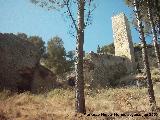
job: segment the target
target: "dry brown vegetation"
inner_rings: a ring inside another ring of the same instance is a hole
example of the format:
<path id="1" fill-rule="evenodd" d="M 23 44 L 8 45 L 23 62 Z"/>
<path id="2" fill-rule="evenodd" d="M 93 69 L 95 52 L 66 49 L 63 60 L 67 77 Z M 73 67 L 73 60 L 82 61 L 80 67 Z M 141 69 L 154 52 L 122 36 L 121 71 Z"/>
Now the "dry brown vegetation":
<path id="1" fill-rule="evenodd" d="M 4 91 L 0 93 L 0 119 L 3 120 L 59 120 L 74 120 L 72 119 L 81 120 L 90 120 L 99 119 L 97 120 L 115 119 L 115 117 L 114 116 L 110 117 L 99 116 L 75 115 L 74 98 L 74 90 L 68 89 L 57 89 L 45 94 L 41 94 L 35 95 L 27 92 L 25 93 L 20 94 L 12 93 L 8 91 Z M 112 89 L 90 90 L 85 89 L 87 114 L 97 114 L 103 113 L 107 114 L 114 113 L 123 113 L 130 114 L 134 115 L 135 113 L 139 113 L 142 115 L 149 112 L 149 104 L 147 94 L 147 89 L 145 88 L 139 88 L 133 87 L 131 88 L 120 88 Z M 147 119 L 156 119 L 156 117 L 122 117 L 118 116 L 120 117 L 116 117 L 116 119 L 126 120 L 130 119 L 141 120 L 149 118 Z M 160 85 L 156 84 L 154 88 L 155 90 L 155 94 L 157 102 L 157 105 L 160 106 Z"/>

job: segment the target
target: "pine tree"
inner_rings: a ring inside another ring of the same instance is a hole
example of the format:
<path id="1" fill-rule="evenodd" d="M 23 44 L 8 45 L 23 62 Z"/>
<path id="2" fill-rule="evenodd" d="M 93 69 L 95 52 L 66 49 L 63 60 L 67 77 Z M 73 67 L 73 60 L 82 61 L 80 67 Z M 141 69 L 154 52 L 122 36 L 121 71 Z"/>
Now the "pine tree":
<path id="1" fill-rule="evenodd" d="M 151 1 L 149 0 L 147 0 L 147 7 L 149 19 L 152 31 L 153 39 L 153 43 L 155 50 L 155 52 L 157 60 L 158 69 L 160 70 L 160 54 L 158 41 L 156 28 L 155 25 L 153 18 L 153 14 L 152 16 L 153 12 L 151 8 L 152 6 L 151 5 Z"/>
<path id="2" fill-rule="evenodd" d="M 91 15 L 95 8 L 95 6 L 94 4 L 92 8 L 92 4 L 94 0 L 57 0 L 59 1 L 55 0 L 31 0 L 32 3 L 40 5 L 42 7 L 47 7 L 48 9 L 52 9 L 52 8 L 60 10 L 59 9 L 65 8 L 67 9 L 65 13 L 68 15 L 72 22 L 72 27 L 75 28 L 76 34 L 76 65 L 75 63 L 76 79 L 75 91 L 76 97 L 76 112 L 80 113 L 84 113 L 86 112 L 85 107 L 84 87 L 83 67 L 83 53 L 84 35 L 84 31 L 86 27 L 86 26 L 91 24 Z M 71 11 L 71 6 L 73 5 L 76 4 L 75 8 L 78 8 L 77 13 L 78 16 L 77 19 L 75 19 L 72 13 L 74 11 Z M 86 19 L 85 17 L 86 15 Z"/>
<path id="3" fill-rule="evenodd" d="M 97 53 L 101 53 L 101 49 L 99 45 L 97 47 Z"/>
<path id="4" fill-rule="evenodd" d="M 139 33 L 141 42 L 142 52 L 143 62 L 146 75 L 147 79 L 147 83 L 148 91 L 149 100 L 151 108 L 151 110 L 155 110 L 156 106 L 156 103 L 154 93 L 153 86 L 151 78 L 150 68 L 149 66 L 148 57 L 146 49 L 146 43 L 143 29 L 143 25 L 142 24 L 140 11 L 139 6 L 139 2 L 136 1 L 138 0 L 134 0 L 134 4 L 136 16 L 137 20 Z"/>

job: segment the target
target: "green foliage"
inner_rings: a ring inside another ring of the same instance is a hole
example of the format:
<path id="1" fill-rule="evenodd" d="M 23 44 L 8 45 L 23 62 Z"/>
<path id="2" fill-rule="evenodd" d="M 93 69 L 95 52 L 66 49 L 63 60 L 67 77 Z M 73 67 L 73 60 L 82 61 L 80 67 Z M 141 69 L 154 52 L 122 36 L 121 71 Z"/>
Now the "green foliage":
<path id="1" fill-rule="evenodd" d="M 74 66 L 75 58 L 75 51 L 73 49 L 72 51 L 68 51 L 67 56 L 66 54 L 67 60 L 67 65 L 69 69 L 69 71 L 70 71 L 74 70 Z"/>
<path id="2" fill-rule="evenodd" d="M 133 0 L 124 0 L 124 1 L 126 5 L 134 7 L 133 4 Z"/>
<path id="3" fill-rule="evenodd" d="M 24 33 L 17 33 L 17 37 L 21 38 L 22 39 L 27 39 L 28 36 Z"/>
<path id="4" fill-rule="evenodd" d="M 46 66 L 56 73 L 58 75 L 64 75 L 65 72 L 69 69 L 66 61 L 66 53 L 65 48 L 64 48 L 62 39 L 57 36 L 53 38 L 52 37 L 50 41 L 48 41 L 47 52 L 47 57 L 44 62 Z"/>
<path id="5" fill-rule="evenodd" d="M 102 46 L 101 51 L 101 53 L 108 54 L 115 54 L 115 50 L 114 43 L 110 43 L 112 44 Z"/>
<path id="6" fill-rule="evenodd" d="M 36 46 L 34 47 L 37 47 L 39 51 L 39 53 L 41 56 L 42 57 L 43 57 L 46 51 L 45 43 L 42 39 L 41 37 L 37 36 L 28 36 L 27 34 L 23 33 L 17 33 L 17 37 L 18 37 L 24 40 L 28 40 L 30 42 Z"/>
<path id="7" fill-rule="evenodd" d="M 101 49 L 99 45 L 97 47 L 97 53 L 101 53 Z"/>
<path id="8" fill-rule="evenodd" d="M 45 51 L 46 51 L 46 47 L 45 46 L 44 47 L 45 43 L 42 39 L 41 37 L 37 36 L 31 36 L 27 39 L 32 43 L 39 49 L 41 56 L 44 55 Z"/>
<path id="9" fill-rule="evenodd" d="M 145 0 L 139 0 L 138 3 L 140 10 L 141 19 L 142 19 L 144 27 L 144 31 L 145 35 L 149 35 L 153 32 L 151 32 L 151 28 L 150 21 L 148 15 L 148 10 L 147 6 L 148 8 L 147 1 Z M 154 23 L 158 28 L 159 26 L 160 16 L 159 12 L 160 14 L 160 0 L 152 0 L 151 4 L 150 2 L 151 6 L 151 14 L 153 15 L 153 19 Z M 125 4 L 129 6 L 130 7 L 134 7 L 133 2 L 133 0 L 124 0 Z M 133 15 L 132 23 L 136 29 L 138 28 L 136 19 Z"/>
<path id="10" fill-rule="evenodd" d="M 66 0 L 30 0 L 30 2 L 39 6 L 43 8 L 47 8 L 49 10 L 58 10 L 58 11 L 63 8 L 66 2 Z"/>
<path id="11" fill-rule="evenodd" d="M 75 59 L 74 55 L 75 57 L 75 51 L 73 50 L 70 51 L 69 50 L 66 56 L 69 58 L 70 61 L 74 61 Z"/>
<path id="12" fill-rule="evenodd" d="M 41 56 L 41 62 L 45 64 L 44 65 L 53 71 L 58 75 L 64 75 L 65 73 L 74 69 L 75 56 L 75 52 L 73 51 L 69 51 L 67 54 L 64 47 L 62 39 L 57 36 L 53 38 L 48 42 L 47 51 L 46 50 L 45 43 L 42 39 L 41 37 L 37 36 L 29 36 L 29 37 L 24 33 L 18 33 L 17 35 L 19 38 L 27 40 L 33 44 L 37 47 Z"/>

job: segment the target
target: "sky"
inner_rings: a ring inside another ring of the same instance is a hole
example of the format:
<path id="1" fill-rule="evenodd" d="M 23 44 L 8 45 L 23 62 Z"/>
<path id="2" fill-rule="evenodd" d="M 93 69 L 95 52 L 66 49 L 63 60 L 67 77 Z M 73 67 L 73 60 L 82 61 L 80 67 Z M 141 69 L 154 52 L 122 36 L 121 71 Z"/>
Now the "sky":
<path id="1" fill-rule="evenodd" d="M 30 0 L 0 0 L 0 32 L 3 33 L 19 33 L 17 32 L 25 33 L 30 36 L 35 35 L 42 37 L 42 38 L 46 43 L 52 38 L 56 36 L 59 36 L 63 40 L 66 51 L 73 50 L 75 50 L 76 44 L 76 39 L 68 32 L 71 30 L 70 25 L 70 19 L 67 19 L 61 12 L 48 10 L 35 5 L 30 2 Z M 123 12 L 125 13 L 129 20 L 132 20 L 130 19 L 132 12 L 132 10 L 125 5 L 124 0 L 95 0 L 97 6 L 93 14 L 92 19 L 93 17 L 92 25 L 88 26 L 85 30 L 85 34 L 84 49 L 87 52 L 92 51 L 96 52 L 97 48 L 98 45 L 102 46 L 113 42 L 112 24 L 111 17 L 120 13 Z M 133 42 L 139 42 L 138 34 L 133 27 L 131 27 L 132 35 Z"/>

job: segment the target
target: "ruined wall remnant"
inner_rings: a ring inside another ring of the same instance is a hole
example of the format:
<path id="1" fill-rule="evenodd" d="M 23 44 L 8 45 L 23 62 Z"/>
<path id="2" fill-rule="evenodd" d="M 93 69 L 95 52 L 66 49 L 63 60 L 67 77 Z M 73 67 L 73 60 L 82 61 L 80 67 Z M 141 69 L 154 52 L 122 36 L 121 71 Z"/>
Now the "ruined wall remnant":
<path id="1" fill-rule="evenodd" d="M 115 50 L 115 56 L 117 56 L 126 57 L 128 60 L 128 62 L 126 63 L 128 71 L 129 72 L 133 72 L 135 68 L 134 69 L 135 63 L 134 50 L 132 40 L 130 28 L 128 20 L 124 13 L 119 13 L 121 14 L 112 17 L 112 24 L 113 34 Z"/>
<path id="2" fill-rule="evenodd" d="M 56 81 L 56 75 L 51 72 L 51 71 L 44 67 L 39 64 L 40 56 L 39 51 L 33 44 L 26 40 L 24 40 L 20 38 L 13 34 L 4 34 L 0 33 L 0 56 L 1 54 L 0 61 L 0 89 L 9 89 L 17 91 L 23 91 L 27 90 L 35 92 L 48 89 L 53 88 Z"/>
<path id="3" fill-rule="evenodd" d="M 97 54 L 93 52 L 90 53 L 90 58 L 87 63 L 86 61 L 84 67 L 85 67 L 84 72 L 84 76 L 86 81 L 92 86 L 104 86 L 102 87 L 111 86 L 109 85 L 114 86 L 116 82 L 114 82 L 127 74 L 135 71 L 135 63 L 134 50 L 132 40 L 131 33 L 128 21 L 126 16 L 122 13 L 118 15 L 112 17 L 112 22 L 113 32 L 115 51 L 115 55 L 101 54 Z"/>
<path id="4" fill-rule="evenodd" d="M 92 52 L 92 53 L 89 54 L 90 58 L 86 63 L 85 61 L 84 68 L 84 77 L 88 84 L 89 84 L 93 87 L 97 87 L 99 86 L 103 87 L 114 86 L 115 79 L 116 80 L 121 78 L 119 77 L 121 77 L 127 74 L 127 69 L 125 65 L 127 59 L 122 57 L 112 55 L 102 54 L 97 54 Z"/>

